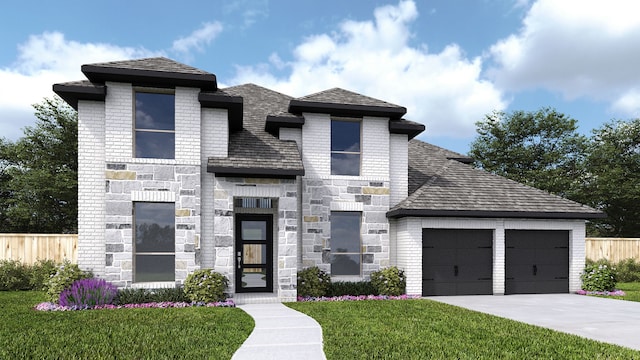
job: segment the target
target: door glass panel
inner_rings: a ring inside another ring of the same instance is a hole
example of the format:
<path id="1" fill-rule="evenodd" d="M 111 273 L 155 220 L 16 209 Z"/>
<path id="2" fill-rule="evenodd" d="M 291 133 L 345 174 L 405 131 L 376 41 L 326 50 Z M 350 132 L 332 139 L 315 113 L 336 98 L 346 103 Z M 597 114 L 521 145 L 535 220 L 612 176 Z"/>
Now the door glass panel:
<path id="1" fill-rule="evenodd" d="M 243 264 L 248 264 L 252 265 L 261 264 L 266 264 L 266 258 L 267 258 L 266 254 L 267 248 L 266 244 L 244 244 L 243 247 L 244 255 Z"/>
<path id="2" fill-rule="evenodd" d="M 242 274 L 242 284 L 241 284 L 243 288 L 263 288 L 267 286 L 266 277 L 266 273 L 264 269 L 248 268 L 250 269 L 243 269 Z"/>
<path id="3" fill-rule="evenodd" d="M 266 222 L 262 221 L 242 221 L 242 238 L 244 241 L 249 240 L 266 240 L 267 231 L 266 230 L 267 226 Z"/>

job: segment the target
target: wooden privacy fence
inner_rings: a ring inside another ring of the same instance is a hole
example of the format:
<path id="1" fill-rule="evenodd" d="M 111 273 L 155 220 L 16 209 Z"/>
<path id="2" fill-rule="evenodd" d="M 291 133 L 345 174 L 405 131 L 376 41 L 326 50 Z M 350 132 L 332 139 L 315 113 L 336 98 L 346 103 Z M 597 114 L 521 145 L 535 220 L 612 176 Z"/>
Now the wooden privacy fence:
<path id="1" fill-rule="evenodd" d="M 77 261 L 77 243 L 78 235 L 74 234 L 4 234 L 0 233 L 0 260 L 19 260 L 26 264 L 32 264 L 39 260 L 50 259 L 60 263 L 66 258 L 75 264 Z M 593 260 L 606 259 L 615 263 L 629 258 L 633 258 L 640 262 L 640 238 L 586 238 L 585 248 L 586 252 L 586 258 Z"/>
<path id="2" fill-rule="evenodd" d="M 586 258 L 593 260 L 606 259 L 614 263 L 616 263 L 622 260 L 633 258 L 637 261 L 640 261 L 640 238 L 586 238 Z"/>
<path id="3" fill-rule="evenodd" d="M 25 264 L 32 264 L 39 260 L 51 259 L 57 262 L 61 262 L 66 259 L 74 263 L 77 263 L 77 243 L 78 235 L 74 234 L 4 234 L 0 233 L 0 260 L 18 260 Z"/>

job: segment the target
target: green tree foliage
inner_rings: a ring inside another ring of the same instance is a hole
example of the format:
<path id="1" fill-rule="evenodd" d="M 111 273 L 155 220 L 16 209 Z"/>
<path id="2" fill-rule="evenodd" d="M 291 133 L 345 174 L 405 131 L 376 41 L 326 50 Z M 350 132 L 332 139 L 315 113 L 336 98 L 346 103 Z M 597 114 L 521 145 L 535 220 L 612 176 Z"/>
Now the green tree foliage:
<path id="1" fill-rule="evenodd" d="M 474 158 L 477 166 L 495 174 L 509 178 L 518 182 L 569 198 L 577 198 L 576 192 L 582 187 L 583 168 L 587 138 L 577 132 L 577 121 L 551 108 L 542 108 L 534 112 L 516 111 L 511 113 L 497 112 L 486 115 L 484 120 L 476 123 L 478 136 L 471 145 L 470 156 Z"/>
<path id="2" fill-rule="evenodd" d="M 586 165 L 588 172 L 585 190 L 582 199 L 585 203 L 602 210 L 607 214 L 607 218 L 592 222 L 590 232 L 595 235 L 602 236 L 635 237 L 640 236 L 640 119 L 626 121 L 612 121 L 593 131 L 593 136 L 590 143 Z"/>
<path id="3" fill-rule="evenodd" d="M 77 113 L 56 96 L 52 99 L 46 98 L 40 103 L 33 105 L 37 120 L 35 126 L 25 128 L 23 137 L 14 142 L 4 138 L 0 139 L 0 232 L 41 233 L 72 233 L 77 231 Z"/>

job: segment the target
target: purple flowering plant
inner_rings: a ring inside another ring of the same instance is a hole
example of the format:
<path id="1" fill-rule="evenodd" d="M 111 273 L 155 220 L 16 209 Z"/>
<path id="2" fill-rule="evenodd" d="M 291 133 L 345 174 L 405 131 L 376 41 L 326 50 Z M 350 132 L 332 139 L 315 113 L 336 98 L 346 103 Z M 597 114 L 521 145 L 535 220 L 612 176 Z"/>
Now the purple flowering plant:
<path id="1" fill-rule="evenodd" d="M 578 290 L 576 293 L 580 295 L 591 295 L 610 296 L 625 296 L 626 294 L 625 292 L 621 290 L 605 291 L 590 291 L 582 289 L 583 290 Z"/>
<path id="2" fill-rule="evenodd" d="M 59 302 L 60 306 L 73 307 L 85 307 L 90 308 L 101 305 L 110 304 L 112 303 L 117 294 L 117 287 L 103 279 L 93 278 L 76 280 L 69 288 L 64 290 L 60 295 Z"/>

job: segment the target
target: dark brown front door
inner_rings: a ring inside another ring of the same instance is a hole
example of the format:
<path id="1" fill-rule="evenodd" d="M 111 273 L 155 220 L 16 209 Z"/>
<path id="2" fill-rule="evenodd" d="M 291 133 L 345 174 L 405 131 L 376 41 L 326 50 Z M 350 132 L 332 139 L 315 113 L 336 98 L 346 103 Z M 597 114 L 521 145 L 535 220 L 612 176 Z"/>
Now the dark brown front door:
<path id="1" fill-rule="evenodd" d="M 273 261 L 273 219 L 272 215 L 244 214 L 236 214 L 235 232 L 236 240 L 236 247 L 235 251 L 236 259 L 236 292 L 273 292 Z"/>

